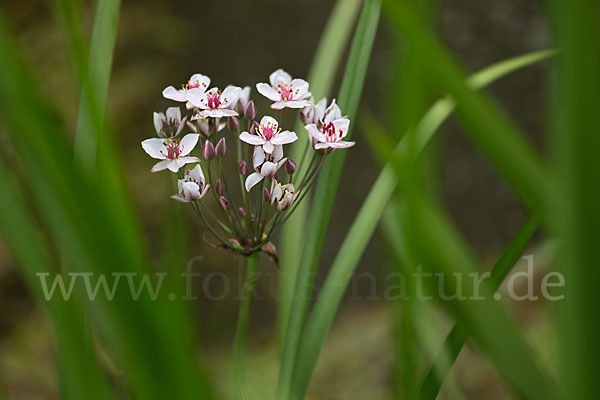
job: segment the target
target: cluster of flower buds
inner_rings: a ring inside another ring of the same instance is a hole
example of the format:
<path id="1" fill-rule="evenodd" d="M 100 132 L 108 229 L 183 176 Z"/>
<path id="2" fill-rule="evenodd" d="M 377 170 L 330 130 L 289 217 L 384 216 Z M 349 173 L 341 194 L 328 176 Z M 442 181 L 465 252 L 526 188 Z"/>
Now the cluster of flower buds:
<path id="1" fill-rule="evenodd" d="M 195 74 L 179 89 L 169 85 L 163 92 L 164 98 L 183 103 L 190 114 L 183 117 L 179 107 L 169 107 L 165 113 L 154 113 L 154 126 L 158 137 L 144 140 L 141 146 L 150 156 L 161 161 L 152 166 L 152 173 L 167 169 L 178 174 L 178 193 L 170 197 L 180 202 L 190 203 L 207 228 L 219 242 L 220 246 L 245 255 L 261 250 L 269 241 L 274 231 L 285 222 L 312 185 L 327 155 L 336 149 L 352 147 L 354 142 L 343 141 L 348 132 L 350 120 L 343 116 L 334 99 L 329 106 L 326 99 L 313 103 L 308 81 L 293 78 L 286 72 L 280 69 L 270 75 L 269 83 L 256 84 L 256 91 L 273 102 L 270 107 L 278 118 L 266 115 L 258 119 L 255 105 L 251 98 L 251 87 L 227 86 L 223 91 L 210 87 L 211 79 L 204 75 Z M 285 109 L 295 109 L 305 126 L 308 142 L 299 164 L 284 155 L 284 148 L 299 138 L 295 132 L 282 128 L 281 122 L 285 121 Z M 235 167 L 239 190 L 230 190 L 224 167 L 230 158 Z M 215 207 L 221 210 L 215 213 L 204 200 L 209 191 L 213 193 Z M 227 139 L 235 141 L 235 160 L 227 151 Z M 185 164 L 196 164 L 193 169 Z M 195 149 L 200 156 L 192 155 Z M 181 136 L 184 129 L 189 132 Z"/>

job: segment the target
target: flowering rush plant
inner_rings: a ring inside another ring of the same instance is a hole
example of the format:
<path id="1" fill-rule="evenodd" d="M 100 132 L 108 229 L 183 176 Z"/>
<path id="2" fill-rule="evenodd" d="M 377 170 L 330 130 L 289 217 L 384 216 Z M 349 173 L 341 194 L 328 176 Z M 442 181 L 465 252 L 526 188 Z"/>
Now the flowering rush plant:
<path id="1" fill-rule="evenodd" d="M 177 193 L 171 196 L 173 200 L 190 204 L 205 226 L 219 243 L 217 246 L 246 256 L 262 250 L 276 257 L 276 251 L 270 240 L 272 235 L 290 216 L 313 184 L 327 155 L 336 150 L 352 147 L 354 142 L 345 141 L 350 121 L 343 116 L 334 99 L 329 106 L 325 98 L 315 104 L 309 91 L 309 83 L 302 79 L 294 79 L 285 71 L 278 69 L 269 76 L 269 83 L 258 83 L 255 90 L 272 102 L 270 112 L 258 118 L 250 87 L 227 86 L 224 90 L 210 86 L 211 80 L 206 75 L 194 74 L 180 89 L 170 86 L 163 90 L 163 96 L 169 100 L 184 103 L 188 115 L 182 115 L 180 106 L 170 107 L 163 113 L 154 113 L 154 126 L 158 137 L 145 140 L 140 144 L 147 154 L 159 161 L 152 167 L 152 172 L 167 170 L 178 175 Z M 293 123 L 289 117 L 299 117 L 304 124 L 308 140 L 299 164 L 285 155 L 287 146 L 298 139 L 297 133 L 284 128 L 285 122 Z M 227 141 L 236 143 L 235 159 L 227 149 Z M 225 171 L 234 169 L 236 177 L 227 177 Z M 206 201 L 213 198 L 216 207 L 210 207 Z"/>

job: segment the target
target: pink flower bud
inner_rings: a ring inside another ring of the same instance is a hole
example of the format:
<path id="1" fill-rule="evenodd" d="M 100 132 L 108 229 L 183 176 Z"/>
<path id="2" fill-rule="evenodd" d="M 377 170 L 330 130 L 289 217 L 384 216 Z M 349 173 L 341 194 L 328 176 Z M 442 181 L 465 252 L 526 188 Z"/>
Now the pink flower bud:
<path id="1" fill-rule="evenodd" d="M 246 216 L 246 212 L 244 208 L 239 206 L 238 211 L 241 217 L 245 217 Z"/>
<path id="2" fill-rule="evenodd" d="M 259 130 L 259 126 L 258 122 L 254 121 L 250 129 L 250 133 L 253 134 L 257 134 L 257 133 Z"/>
<path id="3" fill-rule="evenodd" d="M 238 163 L 239 171 L 242 176 L 246 176 L 248 173 L 248 164 L 243 160 L 239 160 Z"/>
<path id="4" fill-rule="evenodd" d="M 216 155 L 220 157 L 221 157 L 225 156 L 226 152 L 226 145 L 225 136 L 218 141 L 218 142 L 215 149 L 216 151 Z"/>
<path id="5" fill-rule="evenodd" d="M 220 196 L 219 200 L 220 204 L 223 209 L 223 210 L 228 211 L 229 209 L 229 202 L 225 197 L 221 196 Z"/>
<path id="6" fill-rule="evenodd" d="M 263 187 L 263 194 L 262 192 L 263 198 L 263 200 L 269 202 L 270 200 L 270 194 L 269 190 L 265 187 L 264 189 Z"/>
<path id="7" fill-rule="evenodd" d="M 222 195 L 223 193 L 223 187 L 221 179 L 218 179 L 217 182 L 215 189 L 217 193 L 217 194 Z"/>
<path id="8" fill-rule="evenodd" d="M 285 164 L 285 170 L 288 174 L 292 174 L 297 170 L 297 166 L 294 160 L 290 159 L 288 159 Z"/>
<path id="9" fill-rule="evenodd" d="M 202 155 L 203 153 L 203 158 L 207 161 L 209 161 L 213 159 L 215 155 L 215 149 L 213 144 L 208 140 L 206 140 L 204 145 Z"/>
<path id="10" fill-rule="evenodd" d="M 227 122 L 228 128 L 232 131 L 237 131 L 239 128 L 239 122 L 238 118 L 234 116 L 235 117 L 230 117 Z"/>
<path id="11" fill-rule="evenodd" d="M 256 117 L 256 109 L 253 100 L 250 100 L 246 106 L 244 110 L 244 118 L 248 119 L 249 120 L 254 120 Z"/>

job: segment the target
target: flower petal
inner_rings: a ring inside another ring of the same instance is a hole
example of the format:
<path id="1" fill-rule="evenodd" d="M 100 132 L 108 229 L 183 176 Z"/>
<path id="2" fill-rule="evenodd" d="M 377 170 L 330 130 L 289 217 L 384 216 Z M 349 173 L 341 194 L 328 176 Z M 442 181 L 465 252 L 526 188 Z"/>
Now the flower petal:
<path id="1" fill-rule="evenodd" d="M 163 90 L 162 94 L 165 98 L 170 99 L 176 101 L 183 102 L 187 101 L 186 94 L 185 90 L 181 89 L 177 90 L 173 86 L 169 86 Z"/>
<path id="2" fill-rule="evenodd" d="M 339 141 L 337 142 L 333 142 L 328 144 L 330 145 L 329 147 L 336 149 L 349 148 L 355 145 L 355 143 L 354 141 L 350 142 L 346 141 Z"/>
<path id="3" fill-rule="evenodd" d="M 263 128 L 270 124 L 273 128 L 273 129 L 277 129 L 278 125 L 278 121 L 274 118 L 269 116 L 263 116 L 263 117 L 260 122 L 259 126 L 259 130 L 262 135 L 263 131 Z"/>
<path id="4" fill-rule="evenodd" d="M 181 111 L 179 107 L 169 107 L 166 112 L 166 118 L 170 120 L 173 120 L 178 122 L 181 121 Z"/>
<path id="5" fill-rule="evenodd" d="M 220 117 L 234 117 L 239 116 L 238 112 L 234 111 L 235 110 L 220 108 L 218 111 L 221 113 Z"/>
<path id="6" fill-rule="evenodd" d="M 320 143 L 316 143 L 314 147 L 315 147 L 316 150 L 324 149 L 329 148 L 332 143 L 326 142 L 322 142 Z"/>
<path id="7" fill-rule="evenodd" d="M 294 93 L 294 99 L 299 99 L 301 100 L 306 98 L 308 93 L 309 93 L 309 83 L 302 79 L 295 79 L 291 81 L 291 83 L 292 89 Z"/>
<path id="8" fill-rule="evenodd" d="M 251 145 L 258 146 L 265 144 L 265 140 L 257 135 L 253 135 L 245 131 L 240 134 L 239 139 Z"/>
<path id="9" fill-rule="evenodd" d="M 287 102 L 281 101 L 280 101 L 273 103 L 270 107 L 271 109 L 280 110 L 286 107 Z"/>
<path id="10" fill-rule="evenodd" d="M 238 100 L 242 107 L 243 108 L 245 109 L 250 100 L 251 92 L 251 87 L 249 86 L 245 86 L 242 90 Z"/>
<path id="11" fill-rule="evenodd" d="M 197 81 L 199 85 L 199 89 L 203 89 L 201 90 L 204 91 L 209 87 L 211 81 L 209 77 L 198 73 L 195 74 L 193 74 L 190 78 L 189 83 L 196 84 L 196 80 Z"/>
<path id="12" fill-rule="evenodd" d="M 274 145 L 269 141 L 265 141 L 265 142 L 262 147 L 266 153 L 270 154 L 272 153 L 274 149 Z"/>
<path id="13" fill-rule="evenodd" d="M 266 176 L 272 176 L 276 171 L 276 167 L 278 166 L 274 163 L 269 161 L 266 161 L 262 166 L 260 172 L 261 175 Z"/>
<path id="14" fill-rule="evenodd" d="M 282 145 L 291 143 L 297 140 L 298 138 L 295 132 L 289 131 L 283 131 L 276 134 L 271 141 L 274 145 Z"/>
<path id="15" fill-rule="evenodd" d="M 190 202 L 183 197 L 181 195 L 177 194 L 178 195 L 174 195 L 170 196 L 170 198 L 179 202 L 186 203 Z"/>
<path id="16" fill-rule="evenodd" d="M 281 99 L 281 95 L 271 86 L 265 83 L 258 83 L 256 86 L 258 92 L 272 101 L 278 101 Z"/>
<path id="17" fill-rule="evenodd" d="M 284 102 L 285 106 L 285 107 L 289 108 L 300 109 L 310 105 L 310 102 L 307 100 L 292 100 L 294 101 L 290 101 Z"/>
<path id="18" fill-rule="evenodd" d="M 185 199 L 192 200 L 200 198 L 200 188 L 198 184 L 194 182 L 185 182 L 182 184 L 182 188 L 183 196 Z"/>
<path id="19" fill-rule="evenodd" d="M 331 104 L 324 112 L 323 119 L 323 123 L 326 124 L 342 118 L 342 115 L 341 110 L 337 104 L 336 103 L 336 99 L 333 99 Z"/>
<path id="20" fill-rule="evenodd" d="M 291 75 L 282 69 L 279 69 L 270 74 L 269 80 L 271 84 L 271 86 L 276 87 L 280 84 L 286 84 L 291 83 L 292 79 Z"/>
<path id="21" fill-rule="evenodd" d="M 247 192 L 258 183 L 265 177 L 256 171 L 248 176 L 245 182 L 245 187 Z"/>
<path id="22" fill-rule="evenodd" d="M 276 145 L 273 152 L 273 159 L 276 163 L 277 162 L 283 158 L 283 146 L 279 145 Z"/>
<path id="23" fill-rule="evenodd" d="M 166 159 L 167 150 L 164 144 L 165 140 L 166 139 L 152 138 L 151 139 L 147 139 L 141 142 L 142 147 L 147 154 L 156 159 Z"/>
<path id="24" fill-rule="evenodd" d="M 180 157 L 187 156 L 193 149 L 196 145 L 198 141 L 199 138 L 199 134 L 186 134 L 182 139 L 179 145 L 180 151 Z"/>
<path id="25" fill-rule="evenodd" d="M 190 104 L 194 107 L 204 108 L 203 109 L 207 108 L 206 93 L 202 91 L 189 90 L 186 94 L 186 98 L 188 102 L 188 104 Z M 191 108 L 186 105 L 186 108 L 190 109 Z"/>
<path id="26" fill-rule="evenodd" d="M 253 155 L 253 167 L 255 170 L 263 164 L 265 160 L 265 153 L 261 146 L 257 146 L 254 148 Z"/>
<path id="27" fill-rule="evenodd" d="M 163 122 L 165 120 L 165 116 L 162 112 L 158 113 L 154 112 L 153 115 L 153 121 L 155 129 L 157 134 L 162 130 Z"/>
<path id="28" fill-rule="evenodd" d="M 232 104 L 236 103 L 240 96 L 242 92 L 242 88 L 235 86 L 227 86 L 223 92 L 220 97 L 221 103 L 219 107 L 222 108 L 227 108 Z"/>
<path id="29" fill-rule="evenodd" d="M 199 113 L 199 117 L 204 118 L 220 118 L 225 117 L 238 116 L 239 114 L 235 111 L 227 109 L 223 109 L 219 108 L 221 109 L 209 109 L 211 110 L 206 109 L 204 110 Z"/>
<path id="30" fill-rule="evenodd" d="M 281 168 L 283 167 L 286 162 L 287 162 L 288 158 L 287 157 L 282 159 L 278 162 L 277 163 L 276 168 L 276 172 Z"/>
<path id="31" fill-rule="evenodd" d="M 336 132 L 336 136 L 338 140 L 345 137 L 348 133 L 349 129 L 350 121 L 349 119 L 342 118 L 334 121 L 333 122 Z"/>
<path id="32" fill-rule="evenodd" d="M 200 194 L 200 198 L 202 198 L 206 195 L 209 190 L 211 186 L 210 184 L 206 185 L 205 184 L 204 188 Z"/>
<path id="33" fill-rule="evenodd" d="M 326 139 L 323 133 L 319 130 L 315 124 L 310 124 L 305 126 L 305 128 L 311 137 L 315 140 L 319 142 L 324 142 L 327 140 Z"/>
<path id="34" fill-rule="evenodd" d="M 159 162 L 152 167 L 151 172 L 156 172 L 161 171 L 167 168 L 171 161 L 172 160 L 163 160 Z"/>
<path id="35" fill-rule="evenodd" d="M 175 173 L 177 173 L 181 167 L 185 165 L 185 163 L 183 160 L 179 159 L 170 160 L 170 161 L 166 168 Z"/>
<path id="36" fill-rule="evenodd" d="M 197 164 L 189 173 L 190 178 L 194 181 L 197 182 L 201 183 L 203 186 L 205 183 L 205 178 L 202 170 L 200 164 Z"/>
<path id="37" fill-rule="evenodd" d="M 189 156 L 185 157 L 181 157 L 177 159 L 184 163 L 181 165 L 192 163 L 200 162 L 201 160 L 197 157 L 192 156 Z"/>

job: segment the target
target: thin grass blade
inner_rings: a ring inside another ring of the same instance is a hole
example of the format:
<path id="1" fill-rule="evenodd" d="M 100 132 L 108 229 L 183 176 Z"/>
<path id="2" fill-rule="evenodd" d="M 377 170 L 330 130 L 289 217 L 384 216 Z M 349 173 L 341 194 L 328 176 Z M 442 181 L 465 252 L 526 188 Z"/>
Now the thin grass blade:
<path id="1" fill-rule="evenodd" d="M 306 238 L 300 264 L 297 272 L 290 311 L 289 319 L 287 324 L 283 350 L 281 367 L 277 387 L 277 399 L 286 399 L 290 397 L 301 332 L 308 309 L 312 284 L 316 267 L 332 208 L 344 161 L 345 152 L 334 152 L 323 166 L 315 191 L 309 219 L 306 231 Z M 339 106 L 351 119 L 355 117 L 378 24 L 381 10 L 381 0 L 367 0 L 363 6 L 352 44 L 348 61 L 342 85 L 338 99 Z"/>
<path id="2" fill-rule="evenodd" d="M 437 356 L 426 372 L 420 384 L 420 395 L 423 400 L 434 400 L 437 396 L 447 375 L 465 343 L 469 337 L 468 333 L 457 324 L 455 324 L 448 335 L 443 346 L 444 351 Z M 523 225 L 505 249 L 491 270 L 491 279 L 492 290 L 497 291 L 504 280 L 518 260 L 527 245 L 539 227 L 540 223 L 539 218 L 534 217 L 530 217 Z M 392 224 L 384 224 L 385 228 L 388 232 L 397 228 Z M 443 354 L 449 355 L 451 363 L 447 363 Z"/>
<path id="3" fill-rule="evenodd" d="M 316 101 L 330 93 L 342 57 L 343 51 L 347 45 L 361 4 L 361 0 L 338 0 L 327 23 L 321 38 L 308 75 L 311 91 Z M 308 198 L 299 205 L 283 227 L 280 242 L 280 267 L 278 314 L 278 337 L 282 344 L 286 326 L 289 316 L 289 310 L 294 283 L 301 256 L 301 252 L 309 206 Z M 308 144 L 306 135 L 299 134 L 297 143 L 292 147 L 291 158 L 295 160 L 301 159 L 303 150 Z M 294 131 L 299 133 L 304 131 L 304 124 L 298 123 Z"/>

